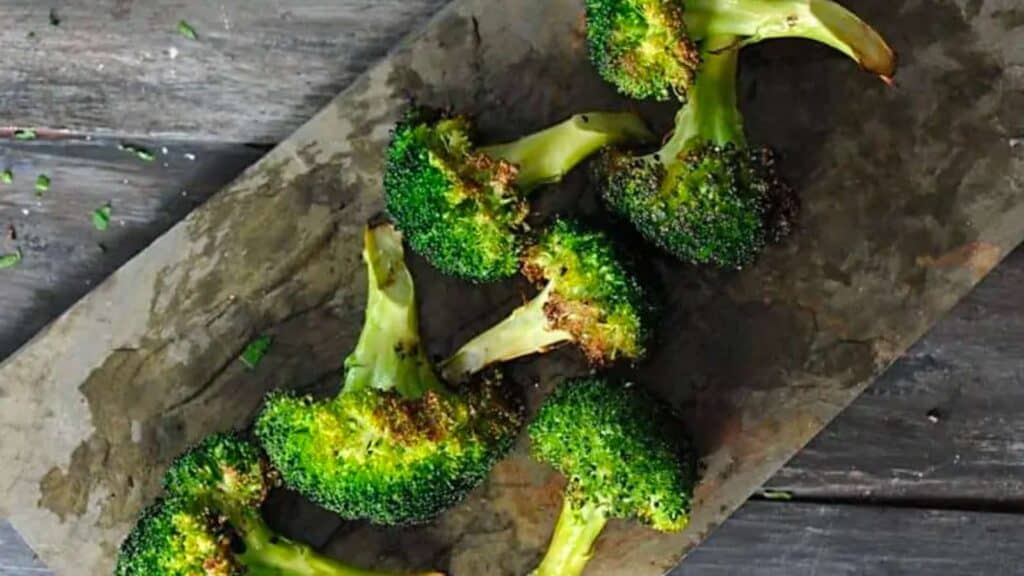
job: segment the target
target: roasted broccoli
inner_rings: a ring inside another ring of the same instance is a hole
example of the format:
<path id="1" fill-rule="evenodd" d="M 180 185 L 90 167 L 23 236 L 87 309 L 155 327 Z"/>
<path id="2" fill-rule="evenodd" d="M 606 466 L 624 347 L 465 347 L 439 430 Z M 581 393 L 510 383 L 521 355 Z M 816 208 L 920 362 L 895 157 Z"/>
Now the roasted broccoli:
<path id="1" fill-rule="evenodd" d="M 459 500 L 487 475 L 493 463 L 509 449 L 522 421 L 520 405 L 504 395 L 493 378 L 458 391 L 447 389 L 436 376 L 420 342 L 413 280 L 404 262 L 401 235 L 389 224 L 366 230 L 364 255 L 370 280 L 364 326 L 356 348 L 345 362 L 344 387 L 338 395 L 325 401 L 279 393 L 269 396 L 256 424 L 256 433 L 287 485 L 345 518 L 362 518 L 381 524 L 403 524 L 427 521 Z"/>
<path id="2" fill-rule="evenodd" d="M 413 249 L 445 274 L 477 282 L 490 282 L 515 275 L 521 246 L 520 239 L 529 210 L 527 194 L 540 185 L 558 180 L 588 156 L 603 147 L 651 140 L 652 136 L 642 120 L 630 113 L 600 113 L 578 114 L 561 123 L 511 143 L 477 148 L 469 118 L 413 108 L 395 129 L 388 151 L 384 179 L 387 209 Z"/>
<path id="3" fill-rule="evenodd" d="M 540 293 L 496 325 L 469 341 L 443 365 L 443 374 L 447 380 L 460 381 L 493 364 L 548 350 L 563 344 L 575 343 L 593 364 L 600 365 L 622 358 L 637 359 L 644 355 L 649 328 L 650 303 L 644 289 L 631 268 L 604 233 L 586 229 L 572 221 L 558 220 L 541 234 L 534 245 L 524 250 L 521 267 L 523 274 L 541 289 Z"/>
<path id="4" fill-rule="evenodd" d="M 712 36 L 734 36 L 737 47 L 772 38 L 791 37 L 811 39 L 835 48 L 857 61 L 861 67 L 889 81 L 895 71 L 895 55 L 878 33 L 844 7 L 828 0 L 586 0 L 588 42 L 592 61 L 603 78 L 616 86 L 623 94 L 640 99 L 686 99 L 701 63 L 699 44 Z"/>
<path id="5" fill-rule="evenodd" d="M 687 525 L 696 475 L 696 460 L 669 408 L 643 391 L 595 377 L 564 382 L 548 398 L 529 427 L 533 454 L 537 459 L 550 464 L 568 479 L 562 509 L 546 554 L 533 576 L 579 576 L 594 553 L 594 543 L 610 518 L 636 519 L 659 531 L 672 532 L 682 530 Z"/>
<path id="6" fill-rule="evenodd" d="M 257 447 L 236 435 L 223 434 L 212 436 L 177 460 L 165 476 L 165 498 L 145 510 L 121 547 L 115 571 L 116 576 L 386 576 L 387 573 L 355 568 L 318 554 L 307 545 L 291 541 L 274 533 L 261 518 L 260 508 L 268 493 L 277 483 L 276 476 Z"/>
<path id="7" fill-rule="evenodd" d="M 742 117 L 737 107 L 736 84 L 738 50 L 730 46 L 733 38 L 708 39 L 710 48 L 688 102 L 679 110 L 673 135 L 659 151 L 643 157 L 620 151 L 607 151 L 595 166 L 602 198 L 611 210 L 632 223 L 646 239 L 684 261 L 737 269 L 751 261 L 768 241 L 783 237 L 789 232 L 798 210 L 796 195 L 776 174 L 770 150 L 748 147 L 744 134 Z"/>

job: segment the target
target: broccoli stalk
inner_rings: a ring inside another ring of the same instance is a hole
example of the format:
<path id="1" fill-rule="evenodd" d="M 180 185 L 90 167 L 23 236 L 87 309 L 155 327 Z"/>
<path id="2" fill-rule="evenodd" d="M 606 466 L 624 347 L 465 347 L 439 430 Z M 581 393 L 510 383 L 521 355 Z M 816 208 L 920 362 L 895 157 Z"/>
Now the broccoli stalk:
<path id="1" fill-rule="evenodd" d="M 803 38 L 823 43 L 851 57 L 865 70 L 890 83 L 896 67 L 895 54 L 878 33 L 849 10 L 829 0 L 587 0 L 587 31 L 591 58 L 602 77 L 632 98 L 668 100 L 674 97 L 685 101 L 701 66 L 700 49 L 709 37 L 734 36 L 737 47 L 775 38 Z"/>
<path id="2" fill-rule="evenodd" d="M 544 352 L 563 344 L 573 343 L 580 347 L 591 363 L 601 365 L 621 358 L 638 359 L 645 353 L 649 307 L 646 294 L 628 264 L 620 256 L 609 238 L 601 232 L 587 230 L 572 221 L 560 220 L 542 234 L 536 244 L 527 249 L 523 256 L 522 271 L 528 279 L 542 287 L 541 292 L 497 324 L 470 340 L 442 365 L 443 375 L 448 381 L 461 381 L 491 365 L 532 354 Z"/>
<path id="3" fill-rule="evenodd" d="M 571 332 L 555 327 L 549 318 L 547 310 L 554 305 L 552 299 L 557 296 L 554 283 L 550 283 L 536 296 L 515 310 L 502 320 L 465 344 L 443 364 L 444 376 L 451 381 L 458 381 L 478 372 L 488 366 L 537 353 L 542 353 L 571 342 L 574 338 Z"/>
<path id="4" fill-rule="evenodd" d="M 578 164 L 594 153 L 606 147 L 632 142 L 643 142 L 651 140 L 653 136 L 642 120 L 633 113 L 597 113 L 576 114 L 560 123 L 512 142 L 478 148 L 479 152 L 493 159 L 504 161 L 516 167 L 515 188 L 524 196 L 541 185 L 559 181 Z"/>
<path id="5" fill-rule="evenodd" d="M 659 531 L 676 532 L 687 526 L 696 472 L 696 461 L 681 434 L 673 414 L 667 406 L 636 387 L 615 383 L 599 377 L 566 381 L 558 386 L 541 407 L 529 430 L 534 457 L 551 465 L 568 479 L 562 508 L 546 553 L 532 576 L 580 576 L 594 553 L 596 541 L 610 518 L 636 519 Z"/>
<path id="6" fill-rule="evenodd" d="M 746 147 L 742 116 L 737 104 L 738 47 L 734 36 L 720 36 L 706 40 L 706 50 L 703 64 L 687 103 L 678 111 L 672 136 L 653 157 L 667 165 L 670 178 L 665 181 L 671 183 L 673 172 L 672 166 L 681 158 L 685 157 L 688 148 L 710 143 L 719 146 L 733 145 L 739 148 Z"/>
<path id="7" fill-rule="evenodd" d="M 344 386 L 338 395 L 323 400 L 278 393 L 269 396 L 256 423 L 256 434 L 288 486 L 324 507 L 348 519 L 364 519 L 387 525 L 427 522 L 460 500 L 487 475 L 492 465 L 509 449 L 521 424 L 520 405 L 506 397 L 496 381 L 485 380 L 455 391 L 445 387 L 436 375 L 420 343 L 413 279 L 404 262 L 401 235 L 389 224 L 366 230 L 364 255 L 369 283 L 364 327 L 354 352 L 346 359 Z"/>
<path id="8" fill-rule="evenodd" d="M 736 80 L 739 48 L 733 35 L 707 38 L 703 65 L 686 103 L 678 112 L 673 134 L 661 149 L 650 155 L 638 157 L 623 152 L 611 152 L 604 155 L 598 169 L 602 197 L 611 210 L 631 222 L 646 239 L 684 261 L 696 264 L 712 264 L 726 268 L 740 268 L 752 261 L 768 242 L 779 240 L 789 232 L 798 210 L 795 194 L 776 176 L 773 157 L 769 150 L 748 147 L 744 134 L 742 115 L 737 106 Z"/>
<path id="9" fill-rule="evenodd" d="M 412 110 L 396 128 L 389 146 L 384 181 L 388 210 L 413 249 L 446 274 L 477 282 L 495 281 L 515 275 L 526 218 L 529 212 L 528 194 L 539 186 L 558 180 L 591 154 L 608 146 L 650 141 L 653 137 L 641 119 L 630 113 L 599 113 L 578 114 L 561 123 L 513 142 L 478 148 L 473 142 L 471 122 L 463 116 L 448 117 L 423 110 Z"/>
<path id="10" fill-rule="evenodd" d="M 355 350 L 346 358 L 343 393 L 354 393 L 372 389 L 382 391 L 394 390 L 405 399 L 417 399 L 429 392 L 441 395 L 448 394 L 435 374 L 430 362 L 421 346 L 413 280 L 404 263 L 402 237 L 388 225 L 365 231 L 363 257 L 367 267 L 369 285 L 364 325 Z"/>
<path id="11" fill-rule="evenodd" d="M 568 500 L 564 502 L 547 550 L 541 563 L 531 576 L 577 576 L 583 573 L 594 553 L 595 543 L 606 525 L 610 516 L 608 512 L 597 506 L 586 504 L 576 508 Z"/>
<path id="12" fill-rule="evenodd" d="M 198 574 L 211 576 L 399 576 L 392 573 L 357 568 L 318 554 L 308 545 L 287 539 L 273 532 L 263 519 L 260 510 L 269 492 L 278 486 L 278 478 L 256 446 L 234 434 L 218 434 L 209 437 L 177 459 L 170 467 L 164 478 L 165 497 L 145 510 L 120 548 L 115 571 L 115 576 L 191 576 Z M 432 571 L 419 576 L 443 576 Z"/>
<path id="13" fill-rule="evenodd" d="M 691 36 L 696 39 L 730 35 L 740 37 L 738 43 L 745 45 L 776 38 L 801 38 L 816 41 L 829 46 L 845 54 L 854 60 L 866 71 L 877 75 L 887 82 L 891 81 L 896 65 L 895 54 L 878 32 L 845 7 L 829 0 L 733 0 L 726 2 L 719 0 L 685 0 L 685 22 Z"/>
<path id="14" fill-rule="evenodd" d="M 317 553 L 308 545 L 289 540 L 273 532 L 261 518 L 252 513 L 224 511 L 229 523 L 240 536 L 244 551 L 237 556 L 238 562 L 247 568 L 246 576 L 401 576 L 396 573 L 367 570 L 353 567 Z M 442 576 L 439 572 L 421 573 L 421 576 Z"/>

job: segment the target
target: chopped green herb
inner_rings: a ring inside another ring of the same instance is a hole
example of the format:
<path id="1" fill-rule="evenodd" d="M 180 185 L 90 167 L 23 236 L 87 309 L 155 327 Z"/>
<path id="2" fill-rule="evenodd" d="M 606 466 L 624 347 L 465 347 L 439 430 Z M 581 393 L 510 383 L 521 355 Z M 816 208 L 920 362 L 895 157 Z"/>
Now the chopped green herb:
<path id="1" fill-rule="evenodd" d="M 250 342 L 243 352 L 240 358 L 241 362 L 250 370 L 254 370 L 261 362 L 273 343 L 273 337 L 269 335 L 263 335 Z"/>
<path id="2" fill-rule="evenodd" d="M 196 31 L 187 21 L 181 20 L 177 26 L 178 33 L 182 36 L 190 40 L 198 40 L 198 35 Z"/>
<path id="3" fill-rule="evenodd" d="M 99 231 L 106 231 L 109 227 L 112 210 L 112 205 L 108 203 L 92 212 L 92 221 L 95 229 Z"/>
<path id="4" fill-rule="evenodd" d="M 125 151 L 129 152 L 135 155 L 140 159 L 147 162 L 151 162 L 155 160 L 155 155 L 147 149 L 142 147 L 130 144 L 122 144 L 119 145 L 119 149 Z"/>
<path id="5" fill-rule="evenodd" d="M 50 187 L 51 183 L 51 179 L 48 175 L 44 174 L 40 174 L 37 178 L 35 186 L 37 193 L 42 193 L 48 191 Z"/>
<path id="6" fill-rule="evenodd" d="M 14 183 L 14 175 L 12 170 L 8 169 L 0 173 L 0 183 L 7 185 Z"/>
<path id="7" fill-rule="evenodd" d="M 51 8 L 49 12 L 49 22 L 52 26 L 56 27 L 60 25 L 61 21 L 57 12 L 55 8 Z"/>
<path id="8" fill-rule="evenodd" d="M 34 140 L 37 138 L 37 134 L 35 130 L 31 129 L 17 129 L 14 133 L 14 139 L 16 140 L 25 141 Z"/>
<path id="9" fill-rule="evenodd" d="M 5 254 L 0 257 L 0 269 L 10 268 L 18 264 L 22 259 L 22 253 L 20 249 L 14 251 L 16 252 Z"/>
<path id="10" fill-rule="evenodd" d="M 761 493 L 763 497 L 768 500 L 785 501 L 789 501 L 793 499 L 793 494 L 787 491 L 769 490 L 765 490 Z"/>

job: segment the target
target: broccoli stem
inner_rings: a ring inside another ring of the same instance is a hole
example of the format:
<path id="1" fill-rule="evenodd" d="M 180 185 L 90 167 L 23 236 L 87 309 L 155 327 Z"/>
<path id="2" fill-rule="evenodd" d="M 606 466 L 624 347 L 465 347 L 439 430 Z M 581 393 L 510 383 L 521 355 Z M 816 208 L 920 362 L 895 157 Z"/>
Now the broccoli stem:
<path id="1" fill-rule="evenodd" d="M 516 179 L 517 188 L 525 193 L 543 184 L 558 181 L 578 164 L 589 156 L 603 147 L 634 142 L 648 142 L 654 137 L 643 121 L 633 113 L 606 113 L 596 112 L 576 115 L 561 123 L 513 142 L 479 148 L 481 152 L 493 158 L 504 160 L 518 166 L 519 170 Z"/>
<path id="2" fill-rule="evenodd" d="M 689 34 L 696 39 L 722 35 L 733 35 L 743 37 L 743 44 L 749 44 L 768 39 L 787 37 L 804 38 L 820 42 L 836 49 L 857 61 L 862 68 L 888 81 L 894 74 L 896 63 L 895 54 L 876 31 L 847 9 L 829 0 L 685 0 L 685 21 Z"/>
<path id="3" fill-rule="evenodd" d="M 317 553 L 310 546 L 289 540 L 274 534 L 264 522 L 254 514 L 233 514 L 232 524 L 240 531 L 245 550 L 239 557 L 242 564 L 246 566 L 248 575 L 253 576 L 400 576 L 399 574 L 360 569 L 346 565 Z M 433 572 L 420 574 L 420 576 L 444 576 Z"/>
<path id="4" fill-rule="evenodd" d="M 345 363 L 346 371 L 343 392 L 352 392 L 368 388 L 383 390 L 395 389 L 406 398 L 420 398 L 428 389 L 443 394 L 444 389 L 434 372 L 420 342 L 413 281 L 404 261 L 401 235 L 389 224 L 366 229 L 363 256 L 368 268 L 369 284 L 364 325 L 357 346 Z"/>
<path id="5" fill-rule="evenodd" d="M 550 283 L 542 292 L 525 304 L 515 310 L 503 320 L 469 341 L 442 365 L 442 376 L 451 383 L 465 381 L 468 377 L 493 364 L 547 350 L 570 341 L 573 336 L 568 332 L 550 328 L 545 306 L 553 290 Z"/>
<path id="6" fill-rule="evenodd" d="M 594 544 L 608 521 L 607 516 L 600 507 L 586 504 L 578 508 L 574 508 L 567 497 L 564 503 L 546 553 L 541 563 L 531 576 L 580 576 L 593 554 Z"/>
<path id="7" fill-rule="evenodd" d="M 702 66 L 686 103 L 677 114 L 673 135 L 658 153 L 658 157 L 669 166 L 694 142 L 710 142 L 721 146 L 732 144 L 742 147 L 746 145 L 742 115 L 738 108 L 736 84 L 739 50 L 734 36 L 717 36 L 706 39 Z"/>

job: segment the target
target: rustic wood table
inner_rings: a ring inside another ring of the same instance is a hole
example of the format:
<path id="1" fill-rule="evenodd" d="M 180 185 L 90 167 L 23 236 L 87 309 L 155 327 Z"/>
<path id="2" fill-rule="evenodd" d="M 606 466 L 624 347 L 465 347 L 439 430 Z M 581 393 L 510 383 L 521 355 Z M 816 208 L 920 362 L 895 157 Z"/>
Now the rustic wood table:
<path id="1" fill-rule="evenodd" d="M 2 0 L 0 10 L 6 24 L 0 38 L 0 171 L 11 169 L 15 182 L 0 185 L 0 254 L 22 253 L 22 262 L 0 272 L 0 358 L 7 356 L 87 291 L 300 125 L 406 33 L 440 9 L 445 0 L 159 1 L 105 0 L 85 3 Z M 1024 282 L 1024 249 L 1018 250 L 750 502 L 686 561 L 676 574 L 830 575 L 847 574 L 1024 574 L 1024 555 L 1015 544 L 1024 536 L 1024 500 L 1024 419 L 1016 414 L 1024 402 L 1024 305 L 1019 288 Z M 0 576 L 48 574 L 9 526 L 0 523 Z M 177 23 L 188 21 L 199 40 L 185 39 Z M 1024 13 L 1006 13 L 1007 26 L 1020 26 Z M 36 139 L 28 139 L 14 127 L 34 127 Z M 109 227 L 93 221 L 109 207 Z M 47 191 L 36 190 L 40 175 L 50 179 Z"/>

